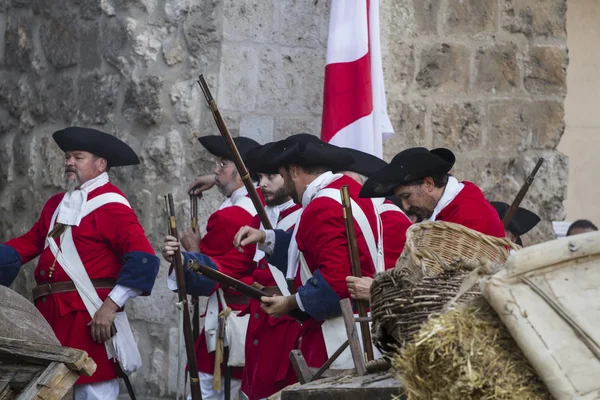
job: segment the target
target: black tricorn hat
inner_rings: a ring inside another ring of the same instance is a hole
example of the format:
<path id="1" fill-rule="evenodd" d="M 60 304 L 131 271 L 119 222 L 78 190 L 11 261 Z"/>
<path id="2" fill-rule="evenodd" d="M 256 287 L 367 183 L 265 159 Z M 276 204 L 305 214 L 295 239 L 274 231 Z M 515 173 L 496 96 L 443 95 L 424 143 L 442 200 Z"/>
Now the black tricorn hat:
<path id="1" fill-rule="evenodd" d="M 446 173 L 450 171 L 455 162 L 455 156 L 450 150 L 443 148 L 439 148 L 430 150 L 420 147 L 407 149 L 401 152 L 396 155 L 389 164 L 385 166 L 370 176 L 363 186 L 360 193 L 360 197 L 386 197 L 394 194 L 394 189 L 399 186 L 404 185 L 423 178 L 437 174 Z"/>
<path id="2" fill-rule="evenodd" d="M 261 159 L 256 166 L 256 170 L 265 173 L 279 173 L 279 167 L 294 164 L 302 166 L 322 166 L 336 171 L 344 170 L 354 162 L 354 158 L 342 148 L 322 141 L 317 137 L 311 134 L 305 133 L 299 133 L 291 136 L 287 138 L 267 145 L 261 155 Z"/>
<path id="3" fill-rule="evenodd" d="M 351 171 L 362 175 L 368 177 L 372 176 L 376 172 L 389 164 L 381 159 L 371 154 L 354 149 L 350 148 L 341 148 L 349 154 L 354 158 L 354 163 L 342 169 L 346 171 Z"/>
<path id="4" fill-rule="evenodd" d="M 207 151 L 215 156 L 232 160 L 232 157 L 222 136 L 218 135 L 209 135 L 198 138 L 199 142 L 207 149 Z M 247 137 L 234 137 L 233 140 L 244 162 L 246 161 L 246 154 L 252 149 L 258 146 L 260 146 L 259 143 Z"/>
<path id="5" fill-rule="evenodd" d="M 140 163 L 138 156 L 131 147 L 113 135 L 108 134 L 95 129 L 79 127 L 67 127 L 67 128 L 54 132 L 53 137 L 58 146 L 65 152 L 70 151 L 86 151 L 103 158 L 106 159 L 109 167 L 114 167 L 132 165 L 136 165 Z"/>
<path id="6" fill-rule="evenodd" d="M 518 237 L 525 234 L 536 226 L 540 221 L 540 217 L 534 213 L 524 208 L 519 207 L 513 216 L 507 228 L 511 232 Z M 510 207 L 507 203 L 501 202 L 491 202 L 491 204 L 496 210 L 500 218 L 502 220 Z"/>

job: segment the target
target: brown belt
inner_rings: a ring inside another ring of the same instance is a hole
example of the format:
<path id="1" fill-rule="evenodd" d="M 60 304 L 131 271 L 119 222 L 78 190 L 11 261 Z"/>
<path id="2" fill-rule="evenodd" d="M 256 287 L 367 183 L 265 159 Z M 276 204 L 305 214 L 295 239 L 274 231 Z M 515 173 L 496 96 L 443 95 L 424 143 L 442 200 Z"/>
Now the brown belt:
<path id="1" fill-rule="evenodd" d="M 75 285 L 73 281 L 65 281 L 61 282 L 56 282 L 54 283 L 44 282 L 40 284 L 32 289 L 33 299 L 34 301 L 39 298 L 47 296 L 51 294 L 61 293 L 75 291 L 76 289 Z M 115 287 L 116 283 L 115 279 L 91 279 L 93 286 L 97 289 L 111 289 Z"/>

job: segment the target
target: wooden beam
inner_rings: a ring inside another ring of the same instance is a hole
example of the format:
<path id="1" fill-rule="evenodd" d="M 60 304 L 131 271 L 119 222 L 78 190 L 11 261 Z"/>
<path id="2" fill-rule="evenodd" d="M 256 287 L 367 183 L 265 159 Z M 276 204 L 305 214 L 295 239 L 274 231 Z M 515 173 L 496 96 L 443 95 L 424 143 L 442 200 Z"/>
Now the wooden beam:
<path id="1" fill-rule="evenodd" d="M 40 376 L 36 379 L 31 381 L 30 385 L 22 392 L 18 395 L 17 400 L 61 400 L 67 394 L 79 377 L 78 373 L 68 368 L 64 363 L 52 362 Z"/>
<path id="2" fill-rule="evenodd" d="M 289 355 L 290 360 L 295 371 L 297 377 L 300 384 L 304 384 L 310 381 L 313 374 L 310 370 L 300 350 L 292 350 Z"/>
<path id="3" fill-rule="evenodd" d="M 2 388 L 7 384 L 11 390 L 18 392 L 22 391 L 29 383 L 33 379 L 41 375 L 46 368 L 45 366 L 36 366 L 17 364 L 0 364 L 0 393 L 2 392 Z"/>
<path id="4" fill-rule="evenodd" d="M 341 299 L 340 304 L 342 312 L 342 316 L 345 324 L 349 345 L 351 351 L 357 374 L 360 375 L 366 375 L 367 373 L 365 362 L 365 358 L 359 338 L 354 315 L 350 299 Z"/>

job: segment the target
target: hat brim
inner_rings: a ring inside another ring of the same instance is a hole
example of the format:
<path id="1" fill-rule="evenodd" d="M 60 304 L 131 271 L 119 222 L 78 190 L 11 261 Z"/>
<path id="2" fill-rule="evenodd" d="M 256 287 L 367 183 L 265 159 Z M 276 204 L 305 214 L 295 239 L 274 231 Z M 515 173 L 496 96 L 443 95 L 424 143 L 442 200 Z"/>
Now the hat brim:
<path id="1" fill-rule="evenodd" d="M 223 137 L 219 135 L 210 135 L 197 138 L 203 147 L 205 147 L 208 152 L 217 157 L 228 159 L 233 159 Z M 247 153 L 254 148 L 260 146 L 256 141 L 246 137 L 235 137 L 233 140 L 243 161 L 246 162 L 245 158 Z"/>
<path id="2" fill-rule="evenodd" d="M 527 209 L 518 207 L 507 228 L 511 232 L 517 237 L 525 234 L 535 227 L 541 220 L 539 216 Z M 491 202 L 491 204 L 496 210 L 500 219 L 503 219 L 510 206 L 506 203 L 502 202 Z"/>
<path id="3" fill-rule="evenodd" d="M 353 157 L 354 161 L 351 165 L 347 166 L 344 170 L 354 172 L 364 176 L 368 178 L 381 169 L 388 165 L 385 161 L 375 156 L 355 149 L 349 148 L 341 148 Z"/>
<path id="4" fill-rule="evenodd" d="M 95 129 L 78 127 L 69 127 L 53 133 L 53 138 L 62 151 L 66 152 L 71 151 L 86 151 L 107 160 L 107 166 L 112 167 L 135 165 L 140 163 L 139 157 L 131 147 L 116 137 L 101 131 Z"/>

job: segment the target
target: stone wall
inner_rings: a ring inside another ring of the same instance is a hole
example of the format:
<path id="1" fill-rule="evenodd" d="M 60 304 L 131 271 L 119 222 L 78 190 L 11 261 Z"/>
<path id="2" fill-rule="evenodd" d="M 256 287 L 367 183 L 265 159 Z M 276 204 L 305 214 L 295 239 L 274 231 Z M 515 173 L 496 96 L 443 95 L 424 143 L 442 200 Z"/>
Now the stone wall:
<path id="1" fill-rule="evenodd" d="M 196 174 L 213 171 L 212 158 L 199 145 L 194 136 L 217 133 L 196 82 L 198 73 L 204 73 L 234 134 L 243 134 L 264 142 L 302 131 L 319 132 L 329 5 L 327 0 L 5 0 L 0 6 L 0 214 L 0 241 L 22 234 L 33 225 L 46 199 L 60 190 L 63 156 L 49 134 L 66 125 L 86 125 L 104 130 L 125 139 L 140 155 L 142 165 L 111 170 L 111 179 L 126 193 L 156 249 L 166 229 L 163 195 L 171 191 L 178 200 L 180 224 L 188 220 L 187 186 Z M 568 160 L 554 149 L 563 131 L 563 106 L 567 57 L 565 30 L 566 0 L 381 0 L 382 39 L 389 111 L 397 134 L 384 145 L 387 160 L 407 146 L 446 146 L 458 153 L 456 176 L 481 184 L 490 199 L 511 200 L 540 155 L 548 159 L 524 204 L 548 221 L 562 218 Z M 143 354 L 144 367 L 132 376 L 139 398 L 172 398 L 177 386 L 177 348 L 175 296 L 166 290 L 164 264 L 152 296 L 133 300 L 128 311 Z M 213 192 L 201 201 L 201 225 L 223 199 Z M 14 286 L 22 293 L 32 286 L 32 262 Z M 545 222 L 530 238 L 534 241 L 550 238 L 549 223 Z"/>

